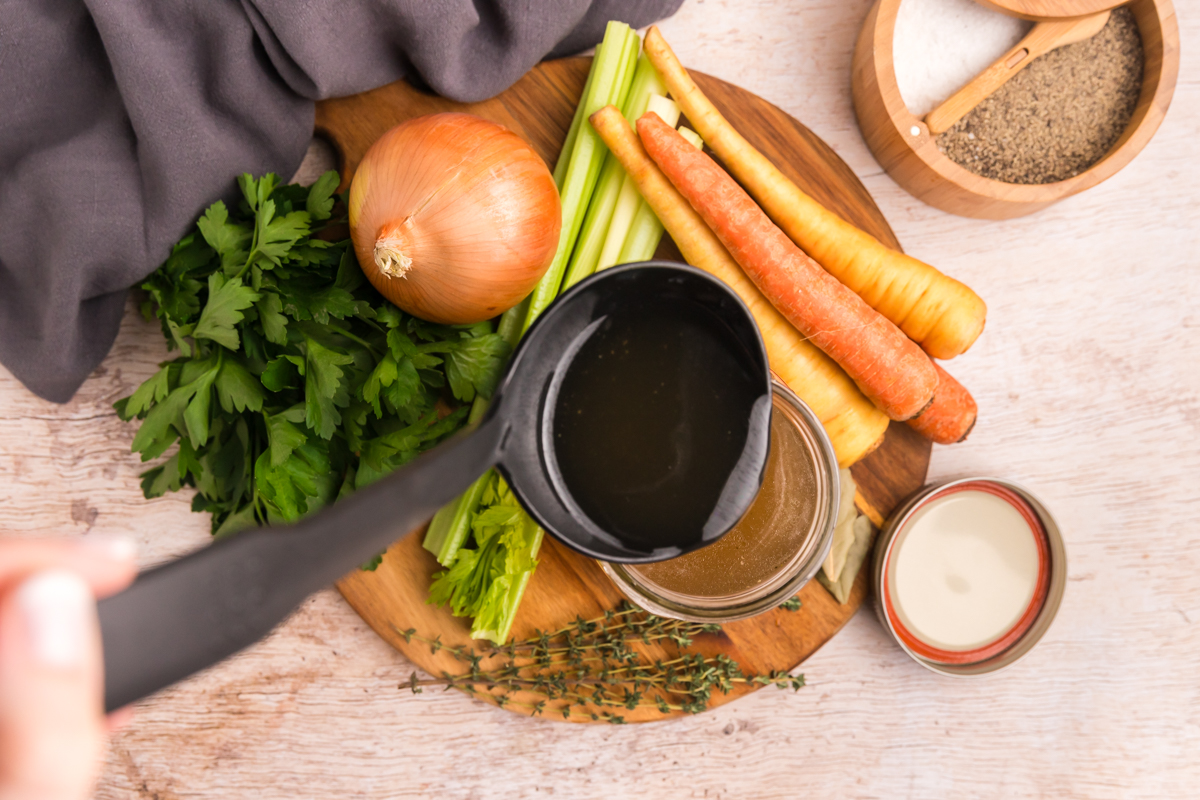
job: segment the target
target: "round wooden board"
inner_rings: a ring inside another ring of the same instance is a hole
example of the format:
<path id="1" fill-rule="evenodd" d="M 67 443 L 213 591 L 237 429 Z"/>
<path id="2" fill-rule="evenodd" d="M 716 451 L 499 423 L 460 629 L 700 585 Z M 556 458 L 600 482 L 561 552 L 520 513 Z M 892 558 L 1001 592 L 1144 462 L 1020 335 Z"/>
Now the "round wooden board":
<path id="1" fill-rule="evenodd" d="M 556 160 L 585 81 L 591 59 L 575 58 L 541 63 L 505 93 L 484 103 L 460 104 L 398 82 L 363 94 L 318 103 L 315 128 L 340 152 L 343 179 L 347 184 L 366 149 L 387 129 L 408 118 L 443 111 L 466 111 L 498 122 L 523 135 L 551 166 Z M 900 245 L 863 185 L 829 147 L 795 119 L 753 94 L 707 75 L 692 73 L 699 85 L 749 140 L 805 190 L 834 211 L 895 248 Z M 390 547 L 377 571 L 352 573 L 337 584 L 342 595 L 379 635 L 429 674 L 462 673 L 464 666 L 444 650 L 434 654 L 427 644 L 405 641 L 398 631 L 410 628 L 450 646 L 471 645 L 468 622 L 426 603 L 430 578 L 440 567 L 422 547 L 422 531 L 415 531 Z M 708 655 L 727 654 L 749 674 L 793 669 L 830 639 L 858 609 L 867 594 L 868 567 L 859 573 L 848 604 L 841 605 L 815 580 L 802 589 L 800 611 L 777 610 L 724 626 L 722 633 L 699 637 L 692 649 Z M 518 640 L 540 630 L 556 630 L 580 617 L 590 619 L 621 603 L 622 597 L 593 561 L 547 537 L 511 633 Z M 906 496 L 924 484 L 931 445 L 905 425 L 892 423 L 880 448 L 851 469 L 859 487 L 858 506 L 878 524 Z M 627 722 L 650 721 L 670 716 L 650 707 L 623 713 Z M 754 689 L 744 685 L 728 695 L 714 693 L 709 706 L 720 705 Z M 666 239 L 656 255 L 681 261 L 674 244 Z M 648 648 L 653 658 L 669 653 Z"/>

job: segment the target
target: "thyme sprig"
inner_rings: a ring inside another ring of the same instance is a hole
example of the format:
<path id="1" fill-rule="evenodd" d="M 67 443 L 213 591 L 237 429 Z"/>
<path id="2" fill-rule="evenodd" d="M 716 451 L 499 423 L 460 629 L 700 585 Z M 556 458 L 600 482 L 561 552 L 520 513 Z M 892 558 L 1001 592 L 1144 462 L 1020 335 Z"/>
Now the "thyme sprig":
<path id="1" fill-rule="evenodd" d="M 660 618 L 625 602 L 601 616 L 587 621 L 578 617 L 574 623 L 554 631 L 539 631 L 533 637 L 485 650 L 443 644 L 440 636 L 431 639 L 393 625 L 393 630 L 408 642 L 417 641 L 428 645 L 433 655 L 444 650 L 468 668 L 459 674 L 445 672 L 439 677 L 420 678 L 415 671 L 399 686 L 420 694 L 425 687 L 439 686 L 482 696 L 500 706 L 525 710 L 533 716 L 556 712 L 565 719 L 606 721 L 617 725 L 627 722 L 623 712 L 652 707 L 663 713 L 679 712 L 693 714 L 706 710 L 715 690 L 727 695 L 737 685 L 770 685 L 797 690 L 804 686 L 804 677 L 777 670 L 763 675 L 745 674 L 738 663 L 722 653 L 714 657 L 688 651 L 697 635 L 721 632 L 719 625 Z M 673 658 L 651 660 L 640 646 L 663 642 L 677 651 Z M 797 596 L 783 605 L 786 610 L 797 611 L 801 604 Z"/>

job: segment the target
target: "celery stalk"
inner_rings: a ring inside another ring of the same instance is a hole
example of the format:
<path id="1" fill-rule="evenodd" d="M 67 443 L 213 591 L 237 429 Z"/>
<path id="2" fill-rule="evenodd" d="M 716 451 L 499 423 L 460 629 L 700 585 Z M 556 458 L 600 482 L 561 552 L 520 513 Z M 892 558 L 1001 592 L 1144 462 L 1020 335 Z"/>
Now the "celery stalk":
<path id="1" fill-rule="evenodd" d="M 596 271 L 598 266 L 603 262 L 608 232 L 616 220 L 613 212 L 622 207 L 618 198 L 637 197 L 636 190 L 626 178 L 624 169 L 610 152 L 605 158 L 600 178 L 590 204 L 563 283 L 563 291 Z M 638 59 L 632 83 L 621 106 L 624 117 L 632 123 L 645 112 L 652 96 L 667 94 L 665 84 L 647 57 L 643 53 Z M 608 254 L 613 260 L 622 241 L 615 241 L 610 247 L 615 251 Z M 629 220 L 623 220 L 621 224 L 628 225 Z M 619 262 L 612 260 L 607 265 Z"/>
<path id="2" fill-rule="evenodd" d="M 642 249 L 649 246 L 649 256 L 617 259 L 614 253 L 605 265 L 649 258 L 661 238 L 662 228 L 644 203 L 639 207 L 640 198 L 614 157 L 609 154 L 583 224 L 583 230 L 562 289 L 567 288 L 593 272 L 602 259 L 601 244 L 607 244 L 606 234 L 610 227 L 609 219 L 622 230 L 634 230 L 647 241 L 638 243 Z M 609 95 L 622 93 L 622 83 L 629 84 L 622 104 L 631 121 L 650 107 L 672 124 L 678 116 L 678 107 L 653 91 L 663 84 L 653 66 L 642 56 L 633 75 L 629 75 L 639 44 L 636 34 L 629 30 L 627 35 L 620 40 L 622 60 Z M 449 565 L 470 536 L 472 517 L 478 509 L 484 489 L 493 472 L 489 470 L 461 495 L 438 512 L 430 523 L 423 545 L 445 566 Z M 524 320 L 541 312 L 530 312 L 534 298 L 533 294 L 503 315 L 498 331 L 514 347 L 519 339 Z M 468 419 L 469 423 L 477 423 L 486 412 L 489 400 L 477 396 Z M 640 221 L 634 218 L 635 211 L 649 218 Z M 588 87 L 593 86 L 594 69 L 589 77 Z M 614 208 L 621 210 L 619 215 L 614 214 Z"/>
<path id="3" fill-rule="evenodd" d="M 595 271 L 599 271 L 619 263 L 620 250 L 634 217 L 641 199 L 633 180 L 625 174 L 616 207 L 613 212 L 611 221 L 602 250 L 598 257 Z"/>
<path id="4" fill-rule="evenodd" d="M 610 152 L 605 160 L 603 168 L 563 283 L 563 290 L 568 288 L 594 272 L 601 253 L 625 175 L 623 168 Z"/>
<path id="5" fill-rule="evenodd" d="M 641 201 L 638 205 L 617 259 L 614 263 L 626 264 L 648 260 L 652 258 L 660 243 L 664 230 L 662 225 L 647 203 Z"/>
<path id="6" fill-rule="evenodd" d="M 521 330 L 525 331 L 558 294 L 577 238 L 607 150 L 590 124 L 580 124 L 560 191 L 562 218 L 559 245 L 550 266 L 531 294 L 529 308 Z M 608 23 L 605 38 L 593 64 L 594 77 L 588 94 L 581 99 L 585 118 L 606 105 L 621 101 L 628 88 L 619 81 L 631 82 L 640 39 L 625 23 L 613 21 Z"/>
<path id="7" fill-rule="evenodd" d="M 700 135 L 692 129 L 680 126 L 678 129 L 679 134 L 694 147 L 698 150 L 702 150 L 704 143 Z"/>
<path id="8" fill-rule="evenodd" d="M 633 84 L 630 89 L 626 102 L 621 108 L 623 116 L 633 124 L 646 111 L 652 95 L 666 96 L 668 92 L 666 85 L 646 55 L 642 54 L 638 61 Z"/>
<path id="9" fill-rule="evenodd" d="M 481 639 L 487 639 L 499 645 L 504 645 L 507 641 L 518 609 L 525 590 L 532 575 L 532 570 L 522 574 L 510 587 L 504 602 L 503 627 L 497 630 L 473 627 L 471 633 L 472 638 Z M 537 528 L 538 545 L 544 533 L 541 528 Z"/>
<path id="10" fill-rule="evenodd" d="M 639 198 L 638 206 L 616 263 L 630 263 L 648 260 L 652 258 L 661 240 L 664 230 L 662 225 L 647 203 Z M 688 141 L 699 150 L 703 147 L 703 142 L 698 134 L 688 128 L 680 128 L 679 132 Z"/>
<path id="11" fill-rule="evenodd" d="M 607 104 L 623 104 L 635 77 L 641 38 L 624 23 L 609 22 L 604 40 L 595 57 L 591 74 L 573 124 L 555 171 L 556 182 L 559 186 L 563 212 L 559 246 L 551 266 L 527 299 L 521 312 L 522 323 L 518 328 L 513 320 L 502 320 L 500 332 L 508 338 L 514 334 L 518 339 L 561 290 L 564 276 L 598 182 L 607 150 L 585 118 Z M 519 605 L 534 568 L 544 531 L 522 511 L 522 527 L 529 550 L 527 554 L 510 553 L 508 557 L 526 561 L 531 565 L 512 580 L 505 593 L 499 613 L 474 618 L 471 634 L 473 638 L 486 638 L 502 645 L 507 639 Z"/>
<path id="12" fill-rule="evenodd" d="M 553 177 L 557 186 L 561 189 L 580 128 L 587 125 L 586 113 L 587 105 L 581 100 L 574 115 L 554 170 Z M 593 67 L 589 72 L 581 98 L 589 98 L 597 72 L 596 65 L 602 58 L 602 52 L 606 43 L 611 44 L 609 37 L 609 29 L 606 28 L 605 40 L 595 48 L 593 59 Z M 620 44 L 623 51 L 632 44 L 636 47 L 641 47 L 636 32 L 628 29 Z M 626 77 L 620 74 L 617 79 L 619 85 L 626 85 Z M 614 26 L 611 21 L 608 26 Z"/>
<path id="13" fill-rule="evenodd" d="M 611 104 L 623 109 L 636 76 L 636 68 L 640 56 L 641 40 L 637 33 L 632 29 L 628 29 L 625 35 L 619 72 L 609 100 Z"/>
<path id="14" fill-rule="evenodd" d="M 465 543 L 471 531 L 471 517 L 479 505 L 485 488 L 492 475 L 490 468 L 486 473 L 475 481 L 465 492 L 438 511 L 430 522 L 423 543 L 423 548 L 432 553 L 442 566 L 449 566 Z"/>
<path id="15" fill-rule="evenodd" d="M 655 113 L 668 125 L 674 127 L 678 122 L 681 112 L 679 106 L 672 100 L 660 94 L 652 94 L 648 99 L 646 111 Z"/>
<path id="16" fill-rule="evenodd" d="M 581 101 L 577 108 L 555 166 L 553 176 L 556 186 L 561 190 L 574 146 L 581 126 L 588 123 L 584 114 L 585 106 Z M 603 41 L 595 48 L 593 59 L 593 68 L 589 70 L 588 76 L 581 97 L 586 98 L 590 95 L 597 70 L 595 66 L 600 59 L 605 45 Z"/>
<path id="17" fill-rule="evenodd" d="M 423 541 L 423 547 L 434 554 L 440 564 L 448 567 L 470 535 L 472 517 L 479 506 L 484 489 L 493 472 L 490 468 L 461 495 L 438 511 L 431 521 Z M 497 331 L 514 348 L 520 336 L 520 327 L 528 307 L 528 297 L 526 299 L 503 314 Z M 468 425 L 476 424 L 482 419 L 490 404 L 490 399 L 477 395 L 468 416 Z"/>
<path id="18" fill-rule="evenodd" d="M 521 327 L 528 310 L 531 296 L 527 296 L 524 300 L 503 314 L 496 331 L 508 342 L 511 347 L 515 348 L 520 339 L 522 331 Z"/>
<path id="19" fill-rule="evenodd" d="M 503 601 L 503 610 L 500 616 L 502 621 L 498 628 L 487 628 L 473 624 L 471 634 L 472 638 L 489 640 L 502 646 L 507 640 L 524 592 L 536 566 L 536 558 L 544 537 L 544 531 L 527 517 L 526 522 L 530 553 L 529 559 L 535 566 L 523 572 L 510 585 Z"/>
<path id="20" fill-rule="evenodd" d="M 599 256 L 594 271 L 603 270 L 616 264 L 645 260 L 650 257 L 630 258 L 624 252 L 624 244 L 637 223 L 640 237 L 644 238 L 634 252 L 643 252 L 652 238 L 655 244 L 650 249 L 650 256 L 657 247 L 657 241 L 661 239 L 662 229 L 659 224 L 656 239 L 653 229 L 645 227 L 650 219 L 657 224 L 657 219 L 642 200 L 632 180 L 626 176 Z M 638 116 L 647 111 L 654 111 L 668 124 L 674 126 L 679 118 L 680 110 L 677 104 L 660 94 L 650 92 Z M 640 211 L 644 208 L 649 215 L 648 221 Z M 633 124 L 637 119 L 627 117 Z M 639 216 L 643 219 L 638 223 Z"/>

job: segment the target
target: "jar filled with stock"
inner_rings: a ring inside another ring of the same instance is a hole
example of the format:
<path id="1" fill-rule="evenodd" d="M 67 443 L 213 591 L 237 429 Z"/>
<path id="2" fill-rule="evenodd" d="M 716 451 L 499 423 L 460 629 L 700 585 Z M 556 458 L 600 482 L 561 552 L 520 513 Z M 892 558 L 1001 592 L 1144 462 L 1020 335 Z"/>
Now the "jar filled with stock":
<path id="1" fill-rule="evenodd" d="M 738 524 L 716 543 L 674 559 L 642 565 L 602 563 L 601 567 L 631 601 L 657 615 L 694 621 L 727 622 L 765 612 L 789 599 L 818 572 L 830 549 L 839 503 L 839 479 L 837 462 L 822 426 L 805 404 L 778 379 L 774 377 L 770 456 L 760 493 Z"/>

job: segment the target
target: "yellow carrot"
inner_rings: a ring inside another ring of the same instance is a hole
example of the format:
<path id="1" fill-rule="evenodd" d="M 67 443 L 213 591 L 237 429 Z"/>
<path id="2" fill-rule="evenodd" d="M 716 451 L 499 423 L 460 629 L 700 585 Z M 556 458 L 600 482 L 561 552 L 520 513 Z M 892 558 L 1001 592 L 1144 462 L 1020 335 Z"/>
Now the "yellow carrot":
<path id="1" fill-rule="evenodd" d="M 647 155 L 636 135 L 614 107 L 609 106 L 592 115 L 591 122 L 603 141 L 617 157 L 688 262 L 722 280 L 740 296 L 750 310 L 762 334 L 772 370 L 807 403 L 825 427 L 840 464 L 847 467 L 874 449 L 880 443 L 890 420 L 867 399 L 836 363 L 804 338 L 759 292 L 714 234 Z"/>
<path id="2" fill-rule="evenodd" d="M 887 246 L 845 220 L 806 194 L 735 130 L 696 85 L 655 26 L 650 28 L 644 39 L 643 49 L 689 120 L 732 173 L 795 244 L 936 358 L 949 359 L 967 350 L 983 330 L 987 305 L 968 287 L 920 261 Z"/>

